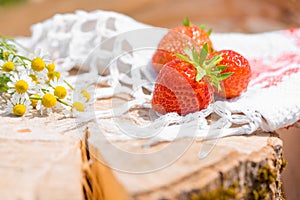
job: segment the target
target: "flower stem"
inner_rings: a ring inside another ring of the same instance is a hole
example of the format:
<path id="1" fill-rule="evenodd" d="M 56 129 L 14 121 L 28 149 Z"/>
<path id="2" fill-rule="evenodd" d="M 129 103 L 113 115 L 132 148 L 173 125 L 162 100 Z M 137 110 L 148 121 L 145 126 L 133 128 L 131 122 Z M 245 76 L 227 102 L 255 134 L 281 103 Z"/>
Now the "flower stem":
<path id="1" fill-rule="evenodd" d="M 65 80 L 64 81 L 68 86 L 71 90 L 75 90 L 73 86 Z"/>
<path id="2" fill-rule="evenodd" d="M 68 103 L 61 101 L 63 100 L 57 99 L 57 101 L 66 106 L 72 107 L 70 106 L 72 105 L 66 104 Z"/>
<path id="3" fill-rule="evenodd" d="M 36 97 L 29 97 L 30 100 L 42 100 L 42 98 Z"/>

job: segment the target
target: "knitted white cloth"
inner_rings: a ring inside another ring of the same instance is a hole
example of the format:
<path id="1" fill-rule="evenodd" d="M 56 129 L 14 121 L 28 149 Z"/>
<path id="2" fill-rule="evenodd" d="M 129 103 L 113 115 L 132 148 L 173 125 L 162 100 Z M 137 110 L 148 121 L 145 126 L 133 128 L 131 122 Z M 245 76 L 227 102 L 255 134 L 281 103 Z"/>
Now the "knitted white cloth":
<path id="1" fill-rule="evenodd" d="M 157 74 L 152 68 L 149 62 L 161 38 L 168 30 L 142 24 L 124 15 L 112 12 L 102 11 L 89 12 L 79 11 L 73 14 L 56 15 L 52 18 L 32 27 L 32 38 L 19 38 L 20 42 L 24 43 L 31 49 L 40 48 L 49 52 L 62 71 L 67 72 L 76 66 L 80 66 L 82 71 L 86 71 L 89 78 L 80 80 L 80 84 L 84 82 L 106 84 L 106 87 L 95 90 L 95 96 L 100 100 L 104 98 L 110 98 L 121 93 L 127 93 L 132 98 L 121 106 L 115 106 L 111 109 L 102 111 L 95 110 L 94 115 L 82 118 L 78 123 L 84 123 L 95 118 L 102 130 L 109 139 L 115 140 L 137 138 L 151 138 L 151 142 L 156 141 L 172 140 L 176 138 L 185 137 L 205 138 L 210 137 L 221 137 L 229 135 L 250 134 L 259 129 L 271 131 L 294 124 L 300 119 L 300 50 L 300 29 L 294 29 L 258 34 L 241 34 L 229 33 L 221 34 L 215 33 L 211 36 L 215 49 L 231 49 L 240 53 L 250 61 L 253 75 L 247 91 L 237 98 L 229 101 L 221 100 L 215 102 L 205 110 L 184 116 L 180 116 L 174 113 L 159 116 L 151 110 L 151 94 Z M 216 116 L 216 122 L 209 126 L 207 116 Z M 135 113 L 134 108 L 144 109 L 144 115 Z M 150 93 L 144 92 L 145 87 Z"/>

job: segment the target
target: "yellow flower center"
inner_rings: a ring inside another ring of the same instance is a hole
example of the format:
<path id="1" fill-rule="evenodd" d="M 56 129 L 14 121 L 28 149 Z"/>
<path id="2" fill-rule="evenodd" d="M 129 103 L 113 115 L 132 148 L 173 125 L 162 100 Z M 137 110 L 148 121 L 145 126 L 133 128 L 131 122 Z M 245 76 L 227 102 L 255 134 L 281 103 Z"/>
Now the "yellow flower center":
<path id="1" fill-rule="evenodd" d="M 9 52 L 4 52 L 2 53 L 2 57 L 4 60 L 8 60 L 9 54 Z"/>
<path id="2" fill-rule="evenodd" d="M 53 72 L 55 69 L 55 65 L 53 61 L 52 63 L 47 65 L 47 67 L 46 67 L 49 72 Z"/>
<path id="3" fill-rule="evenodd" d="M 54 80 L 54 78 L 57 78 L 57 81 L 60 77 L 60 72 L 56 71 L 49 71 L 47 74 L 47 75 L 49 79 L 50 80 Z"/>
<path id="4" fill-rule="evenodd" d="M 86 103 L 87 102 L 90 100 L 90 93 L 88 91 L 84 90 L 82 90 L 81 93 L 86 99 Z"/>
<path id="5" fill-rule="evenodd" d="M 16 104 L 13 108 L 13 114 L 17 116 L 21 116 L 25 114 L 26 110 L 26 106 L 22 104 Z"/>
<path id="6" fill-rule="evenodd" d="M 5 63 L 4 63 L 2 67 L 2 70 L 6 72 L 9 72 L 15 69 L 15 66 L 13 62 L 9 61 Z"/>
<path id="7" fill-rule="evenodd" d="M 32 107 L 35 108 L 36 108 L 37 105 L 39 100 L 35 99 L 30 99 Z M 39 98 L 41 97 L 37 94 L 33 94 L 35 95 L 31 95 L 31 97 L 35 98 Z"/>
<path id="8" fill-rule="evenodd" d="M 56 88 L 55 86 L 54 95 L 60 99 L 61 99 L 65 98 L 67 94 L 67 90 L 63 87 L 61 86 L 57 86 Z"/>
<path id="9" fill-rule="evenodd" d="M 39 58 L 34 58 L 36 59 L 32 60 L 31 64 L 31 68 L 36 72 L 40 72 L 41 71 L 46 67 L 45 63 L 42 59 L 38 57 Z"/>
<path id="10" fill-rule="evenodd" d="M 28 89 L 28 85 L 26 81 L 22 80 L 20 80 L 16 82 L 15 87 L 16 92 L 20 94 L 24 94 Z"/>
<path id="11" fill-rule="evenodd" d="M 47 108 L 50 108 L 55 106 L 57 102 L 57 99 L 51 94 L 45 94 L 42 99 L 42 105 Z"/>
<path id="12" fill-rule="evenodd" d="M 84 107 L 83 103 L 77 101 L 73 103 L 72 106 L 72 110 L 75 109 L 80 112 L 84 112 L 85 111 L 85 107 Z"/>
<path id="13" fill-rule="evenodd" d="M 29 76 L 32 80 L 34 82 L 37 84 L 39 84 L 38 79 L 36 76 L 37 75 L 31 74 Z"/>

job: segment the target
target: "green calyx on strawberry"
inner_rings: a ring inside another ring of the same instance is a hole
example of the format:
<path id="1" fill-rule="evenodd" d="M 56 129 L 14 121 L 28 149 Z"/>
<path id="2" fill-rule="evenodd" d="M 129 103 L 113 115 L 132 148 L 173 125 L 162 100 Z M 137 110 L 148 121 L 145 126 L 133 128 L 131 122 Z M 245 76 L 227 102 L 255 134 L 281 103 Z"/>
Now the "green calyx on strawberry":
<path id="1" fill-rule="evenodd" d="M 226 68 L 226 66 L 215 66 L 222 60 L 221 55 L 214 55 L 211 59 L 207 60 L 208 52 L 207 44 L 205 44 L 199 54 L 193 50 L 185 50 L 185 55 L 179 54 L 175 54 L 176 58 L 166 63 L 159 73 L 156 82 L 153 94 L 152 103 L 152 108 L 156 111 L 163 114 L 170 112 L 176 112 L 181 115 L 184 115 L 204 109 L 213 101 L 213 89 L 211 85 L 221 89 L 220 82 L 232 75 L 232 72 L 222 73 Z"/>
<path id="2" fill-rule="evenodd" d="M 195 67 L 196 71 L 196 81 L 198 81 L 205 77 L 210 85 L 214 86 L 215 87 L 220 91 L 222 90 L 221 85 L 221 81 L 222 81 L 230 77 L 233 73 L 234 72 L 231 72 L 221 73 L 227 69 L 227 65 L 218 65 L 218 63 L 220 63 L 222 59 L 222 54 L 218 54 L 214 55 L 211 59 L 207 59 L 208 53 L 208 48 L 207 44 L 205 44 L 202 49 L 200 53 L 200 56 L 198 56 L 197 52 L 193 51 L 194 50 L 185 49 L 185 53 L 188 57 L 185 56 L 180 54 L 175 54 L 178 58 L 183 59 L 182 60 L 191 64 Z"/>

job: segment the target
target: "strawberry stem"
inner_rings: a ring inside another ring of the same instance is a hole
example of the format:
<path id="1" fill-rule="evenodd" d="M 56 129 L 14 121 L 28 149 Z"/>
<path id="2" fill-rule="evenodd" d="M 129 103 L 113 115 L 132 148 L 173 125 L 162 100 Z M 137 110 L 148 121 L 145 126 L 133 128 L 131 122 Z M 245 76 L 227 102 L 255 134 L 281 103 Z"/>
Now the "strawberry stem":
<path id="1" fill-rule="evenodd" d="M 191 26 L 190 19 L 189 21 L 188 17 L 185 17 L 183 21 L 183 25 L 187 27 L 190 26 Z"/>

